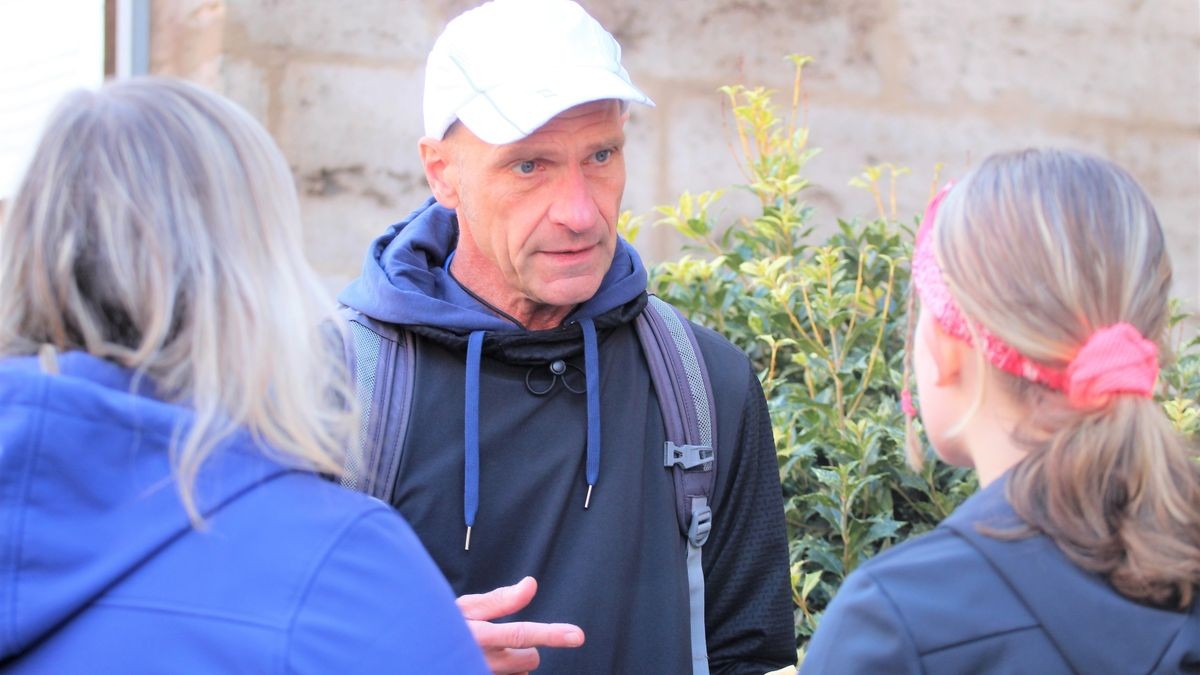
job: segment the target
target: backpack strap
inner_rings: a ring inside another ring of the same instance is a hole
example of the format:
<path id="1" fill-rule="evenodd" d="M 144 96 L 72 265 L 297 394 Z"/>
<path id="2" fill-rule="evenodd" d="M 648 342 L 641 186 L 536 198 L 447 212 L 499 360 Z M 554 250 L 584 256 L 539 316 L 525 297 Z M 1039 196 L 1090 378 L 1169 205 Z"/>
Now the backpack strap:
<path id="1" fill-rule="evenodd" d="M 402 451 L 412 407 L 413 383 L 412 371 L 415 354 L 415 339 L 412 334 L 394 325 L 372 319 L 348 307 L 341 307 L 339 314 L 349 338 L 343 340 L 347 364 L 353 374 L 360 413 L 360 453 L 349 461 L 341 481 L 343 486 L 374 496 L 389 504 L 393 501 Z"/>
<path id="2" fill-rule="evenodd" d="M 661 409 L 667 434 L 664 450 L 664 466 L 671 469 L 675 486 L 676 515 L 681 529 L 687 539 L 687 559 L 693 675 L 708 675 L 704 601 L 704 583 L 700 552 L 711 529 L 713 493 L 716 473 L 715 410 L 707 368 L 690 324 L 672 305 L 650 294 L 646 307 L 638 317 L 635 324 Z"/>

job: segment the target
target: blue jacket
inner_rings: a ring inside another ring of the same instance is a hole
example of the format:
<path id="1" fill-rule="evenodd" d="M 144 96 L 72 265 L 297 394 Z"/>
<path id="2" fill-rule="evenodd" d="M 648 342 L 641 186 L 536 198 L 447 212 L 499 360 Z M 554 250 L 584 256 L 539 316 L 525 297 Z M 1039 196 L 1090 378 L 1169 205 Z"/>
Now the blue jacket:
<path id="1" fill-rule="evenodd" d="M 243 434 L 224 443 L 203 468 L 197 486 L 198 506 L 207 523 L 200 531 L 190 525 L 171 477 L 167 453 L 173 429 L 191 415 L 186 408 L 156 400 L 149 382 L 134 383 L 128 371 L 80 352 L 60 356 L 62 375 L 44 375 L 32 357 L 0 360 L 0 669 L 12 673 L 137 672 L 208 673 L 483 673 L 486 669 L 445 582 L 406 524 L 382 503 L 345 491 L 311 473 L 271 461 Z"/>
<path id="2" fill-rule="evenodd" d="M 849 576 L 822 618 L 802 666 L 801 673 L 927 673 L 1011 673 L 1112 675 L 1200 673 L 1200 602 L 1183 611 L 1158 609 L 1135 603 L 1118 594 L 1103 578 L 1079 569 L 1045 536 L 1003 541 L 977 532 L 978 523 L 1009 530 L 1018 520 L 1004 494 L 1003 477 L 970 498 L 935 530 L 875 557 Z"/>

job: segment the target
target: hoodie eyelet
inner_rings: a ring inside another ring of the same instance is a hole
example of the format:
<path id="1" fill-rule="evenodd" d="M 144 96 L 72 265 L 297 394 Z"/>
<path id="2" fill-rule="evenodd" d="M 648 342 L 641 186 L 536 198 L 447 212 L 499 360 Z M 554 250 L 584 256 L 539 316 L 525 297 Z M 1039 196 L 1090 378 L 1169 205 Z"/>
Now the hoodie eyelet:
<path id="1" fill-rule="evenodd" d="M 527 370 L 525 378 L 526 387 L 529 392 L 537 396 L 544 396 L 552 392 L 559 383 L 570 392 L 576 394 L 586 394 L 586 380 L 584 371 L 579 367 L 569 363 L 559 358 L 545 365 L 532 366 Z"/>

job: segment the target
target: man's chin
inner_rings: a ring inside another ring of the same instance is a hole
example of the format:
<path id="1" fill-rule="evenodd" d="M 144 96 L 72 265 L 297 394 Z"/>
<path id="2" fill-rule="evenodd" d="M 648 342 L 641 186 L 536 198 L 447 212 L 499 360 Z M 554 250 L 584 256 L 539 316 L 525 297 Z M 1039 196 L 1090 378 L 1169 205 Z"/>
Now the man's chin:
<path id="1" fill-rule="evenodd" d="M 591 299 L 599 289 L 601 277 L 594 278 L 575 278 L 556 281 L 546 285 L 542 290 L 540 301 L 546 305 L 567 308 L 581 304 Z"/>

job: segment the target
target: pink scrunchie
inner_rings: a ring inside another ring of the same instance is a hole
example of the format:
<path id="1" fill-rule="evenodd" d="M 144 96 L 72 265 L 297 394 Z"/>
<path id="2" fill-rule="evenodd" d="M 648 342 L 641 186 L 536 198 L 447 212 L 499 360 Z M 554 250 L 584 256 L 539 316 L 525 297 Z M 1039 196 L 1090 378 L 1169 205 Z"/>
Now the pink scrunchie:
<path id="1" fill-rule="evenodd" d="M 1157 348 L 1153 342 L 1144 338 L 1137 329 L 1127 323 L 1118 323 L 1095 332 L 1077 353 L 1066 370 L 1067 380 L 1065 387 L 1069 402 L 1074 408 L 1088 408 L 1102 404 L 1110 394 L 1127 393 L 1148 397 L 1152 396 L 1158 373 Z"/>

